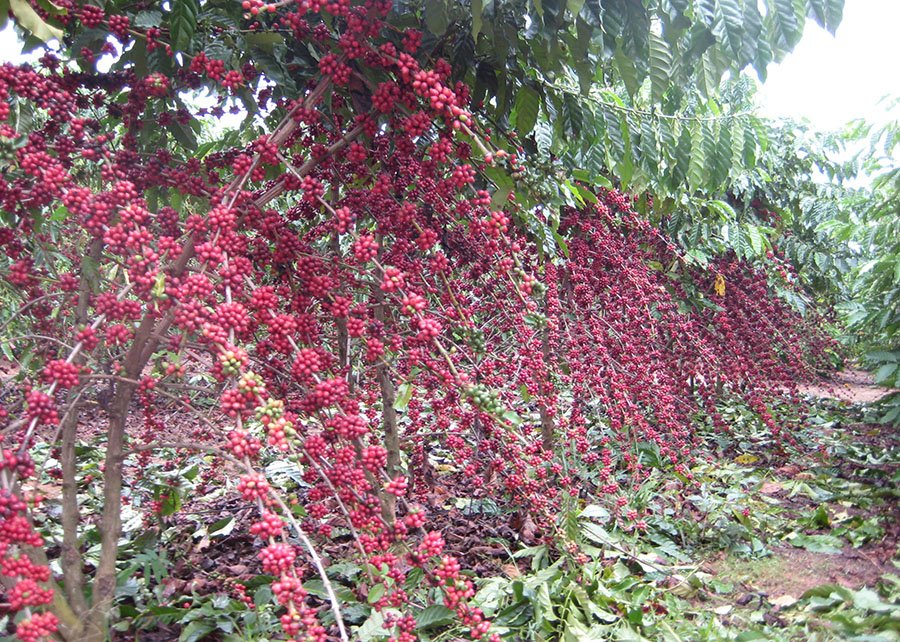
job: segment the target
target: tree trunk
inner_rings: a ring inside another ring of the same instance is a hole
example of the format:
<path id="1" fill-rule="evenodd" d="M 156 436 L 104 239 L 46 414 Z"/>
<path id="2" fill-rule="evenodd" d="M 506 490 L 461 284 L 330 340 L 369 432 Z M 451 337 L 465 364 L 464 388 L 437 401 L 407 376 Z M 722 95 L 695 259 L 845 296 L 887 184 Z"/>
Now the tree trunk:
<path id="1" fill-rule="evenodd" d="M 62 426 L 61 464 L 62 474 L 62 511 L 61 522 L 63 533 L 60 561 L 63 573 L 63 580 L 66 599 L 77 617 L 83 617 L 88 607 L 84 592 L 83 558 L 78 533 L 80 514 L 78 505 L 76 476 L 77 472 L 76 439 L 77 426 L 80 413 L 78 407 L 70 408 Z M 75 406 L 80 406 L 81 401 L 74 401 Z"/>
<path id="2" fill-rule="evenodd" d="M 92 602 L 83 638 L 84 642 L 105 642 L 108 637 L 108 621 L 115 594 L 117 575 L 118 542 L 121 534 L 121 494 L 123 482 L 123 466 L 126 423 L 130 405 L 137 387 L 133 382 L 139 379 L 144 368 L 159 345 L 159 340 L 172 322 L 173 314 L 170 310 L 158 323 L 150 312 L 146 313 L 135 335 L 134 341 L 126 356 L 124 366 L 127 381 L 119 380 L 116 384 L 116 391 L 110 408 L 104 469 L 104 503 L 100 527 L 101 537 L 101 547 L 100 560 L 92 587 Z M 187 262 L 181 260 L 187 252 L 187 247 L 179 259 L 175 274 L 180 274 Z"/>
<path id="3" fill-rule="evenodd" d="M 387 451 L 386 471 L 391 480 L 398 474 L 400 467 L 400 440 L 397 422 L 397 415 L 394 406 L 396 398 L 395 390 L 387 365 L 379 365 L 378 370 L 378 378 L 381 391 L 384 437 L 384 444 Z M 388 524 L 393 524 L 396 516 L 396 497 L 389 493 L 384 493 L 384 499 L 382 503 L 383 516 Z"/>
<path id="4" fill-rule="evenodd" d="M 78 533 L 80 518 L 77 496 L 77 460 L 76 451 L 77 429 L 82 403 L 79 395 L 73 390 L 69 396 L 69 407 L 61 427 L 62 510 L 61 523 L 63 531 L 63 539 L 61 549 L 61 562 L 66 600 L 76 616 L 83 618 L 88 610 L 83 569 L 83 558 Z M 84 264 L 80 276 L 78 305 L 76 311 L 76 321 L 80 326 L 88 323 L 87 310 L 94 287 L 92 271 Z M 102 239 L 96 239 L 91 243 L 87 257 L 95 264 L 100 261 L 103 245 Z M 83 350 L 74 361 L 78 364 L 84 363 L 85 356 Z"/>
<path id="5" fill-rule="evenodd" d="M 83 638 L 83 642 L 105 642 L 108 638 L 108 620 L 114 599 L 117 580 L 116 566 L 119 540 L 121 533 L 121 494 L 123 478 L 122 471 L 126 420 L 131 400 L 136 388 L 134 384 L 121 381 L 117 383 L 115 396 L 111 405 L 108 427 L 104 473 L 104 503 L 100 527 L 101 537 L 101 550 L 99 563 L 93 584 L 93 599 Z"/>
<path id="6" fill-rule="evenodd" d="M 382 424 L 384 432 L 384 446 L 387 451 L 386 473 L 392 480 L 400 470 L 400 439 L 397 421 L 397 414 L 395 409 L 396 391 L 390 376 L 388 365 L 383 361 L 377 366 L 377 376 L 381 392 L 382 410 Z M 382 514 L 384 521 L 392 526 L 396 518 L 396 496 L 382 491 L 381 496 Z M 374 315 L 379 322 L 384 323 L 386 318 L 384 303 L 384 294 L 377 284 L 373 289 L 373 296 L 375 300 Z"/>
<path id="7" fill-rule="evenodd" d="M 550 334 L 550 320 L 547 313 L 546 297 L 544 301 L 545 324 L 541 333 L 541 346 L 546 380 L 541 382 L 542 389 L 541 394 L 542 399 L 548 394 L 550 386 L 550 374 L 551 348 L 549 340 Z M 552 452 L 554 445 L 554 437 L 555 427 L 553 418 L 542 403 L 540 405 L 540 413 L 542 444 L 545 451 Z"/>

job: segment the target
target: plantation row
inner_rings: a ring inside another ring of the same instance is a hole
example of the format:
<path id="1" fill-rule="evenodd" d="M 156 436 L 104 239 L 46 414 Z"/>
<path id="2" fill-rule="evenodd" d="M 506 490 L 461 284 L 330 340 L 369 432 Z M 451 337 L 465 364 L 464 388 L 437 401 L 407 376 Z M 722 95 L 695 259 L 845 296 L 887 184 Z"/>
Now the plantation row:
<path id="1" fill-rule="evenodd" d="M 391 2 L 305 1 L 293 4 L 175 2 L 166 10 L 62 4 L 40 16 L 10 4 L 20 25 L 31 31 L 66 29 L 63 51 L 44 53 L 36 63 L 0 66 L 0 134 L 4 142 L 0 271 L 10 288 L 3 290 L 5 354 L 18 363 L 19 384 L 4 397 L 1 530 L 3 581 L 19 639 L 106 640 L 116 616 L 124 492 L 164 448 L 213 455 L 202 479 L 231 488 L 256 515 L 247 528 L 259 545 L 254 567 L 269 579 L 283 635 L 292 640 L 351 639 L 359 622 L 326 569 L 347 559 L 360 566 L 368 605 L 381 614 L 385 639 L 411 642 L 437 613 L 474 639 L 501 640 L 501 632 L 472 600 L 476 585 L 432 524 L 428 496 L 449 479 L 529 516 L 538 540 L 576 565 L 586 556 L 569 523 L 586 502 L 606 510 L 610 527 L 642 533 L 652 510 L 633 491 L 656 469 L 687 485 L 707 434 L 732 430 L 721 408 L 743 407 L 764 428 L 776 451 L 793 447 L 802 416 L 798 385 L 830 369 L 841 351 L 814 307 L 800 314 L 786 293 L 805 300 L 800 280 L 786 258 L 754 263 L 748 253 L 727 250 L 700 260 L 656 225 L 672 213 L 645 191 L 634 197 L 604 178 L 543 177 L 566 188 L 565 202 L 551 209 L 528 176 L 538 164 L 529 150 L 503 131 L 453 63 L 425 49 L 430 36 L 395 21 Z M 103 426 L 99 514 L 85 507 L 83 425 Z M 60 493 L 45 502 L 36 497 L 33 453 L 49 443 Z M 200 127 L 235 105 L 248 116 L 239 130 Z M 296 464 L 301 476 L 286 488 L 266 476 L 272 461 Z M 731 196 L 730 210 L 745 208 L 765 219 L 775 204 Z M 167 496 L 135 497 L 129 490 L 125 500 L 168 516 Z M 183 102 L 202 89 L 219 98 L 215 107 L 198 110 Z M 191 417 L 191 434 L 171 437 L 172 411 Z M 243 62 L 225 49 L 244 45 L 252 52 Z M 106 73 L 93 66 L 105 54 L 114 60 Z M 97 542 L 90 556 L 84 538 L 94 528 Z"/>

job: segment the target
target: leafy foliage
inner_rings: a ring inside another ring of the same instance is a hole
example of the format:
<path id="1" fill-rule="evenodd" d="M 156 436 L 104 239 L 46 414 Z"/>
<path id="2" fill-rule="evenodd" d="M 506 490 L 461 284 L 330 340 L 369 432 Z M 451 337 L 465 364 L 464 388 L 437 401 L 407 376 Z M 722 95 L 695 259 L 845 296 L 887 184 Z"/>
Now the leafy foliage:
<path id="1" fill-rule="evenodd" d="M 865 363 L 874 371 L 877 383 L 895 388 L 900 387 L 900 169 L 896 164 L 896 153 L 900 139 L 900 125 L 897 120 L 892 120 L 877 130 L 859 121 L 848 132 L 846 138 L 849 144 L 866 141 L 866 145 L 856 158 L 861 170 L 871 181 L 871 188 L 851 191 L 841 200 L 842 210 L 839 215 L 821 222 L 819 229 L 829 234 L 836 242 L 854 245 L 858 255 L 848 299 L 843 308 L 850 329 L 860 337 L 864 352 Z M 900 395 L 895 394 L 883 402 L 882 422 L 900 426 Z"/>

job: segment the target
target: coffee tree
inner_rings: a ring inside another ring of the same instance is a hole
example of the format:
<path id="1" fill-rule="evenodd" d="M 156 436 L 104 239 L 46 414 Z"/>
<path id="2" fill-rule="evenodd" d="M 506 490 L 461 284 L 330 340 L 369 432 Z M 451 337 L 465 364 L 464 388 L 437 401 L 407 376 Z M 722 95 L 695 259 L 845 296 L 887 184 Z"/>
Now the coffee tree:
<path id="1" fill-rule="evenodd" d="M 325 568 L 338 555 L 356 560 L 364 570 L 359 589 L 382 618 L 385 639 L 414 641 L 419 623 L 438 614 L 475 639 L 501 639 L 480 610 L 470 605 L 474 584 L 430 525 L 424 499 L 435 483 L 429 453 L 441 448 L 472 487 L 491 487 L 535 521 L 542 538 L 577 559 L 578 543 L 563 518 L 582 498 L 598 498 L 629 528 L 644 529 L 643 514 L 629 502 L 628 482 L 648 473 L 640 449 L 655 448 L 661 465 L 687 481 L 699 425 L 728 430 L 716 407 L 724 398 L 744 402 L 782 446 L 790 443 L 790 420 L 775 402 L 795 396 L 797 381 L 813 376 L 833 346 L 817 327 L 773 294 L 771 278 L 791 288 L 790 266 L 772 272 L 731 251 L 699 261 L 649 222 L 653 195 L 634 197 L 615 187 L 611 173 L 634 148 L 610 146 L 609 166 L 594 175 L 566 176 L 566 165 L 538 157 L 563 143 L 516 142 L 507 120 L 511 112 L 524 137 L 539 122 L 531 101 L 553 114 L 552 91 L 513 101 L 484 87 L 483 54 L 462 48 L 492 25 L 495 44 L 519 18 L 573 36 L 602 69 L 609 51 L 629 93 L 647 80 L 654 101 L 669 80 L 695 76 L 694 66 L 660 77 L 654 20 L 664 16 L 671 46 L 712 74 L 767 63 L 764 44 L 790 49 L 803 24 L 796 3 L 774 3 L 756 28 L 737 19 L 752 3 L 567 3 L 495 3 L 492 15 L 480 3 L 395 6 L 383 0 L 305 0 L 293 3 L 175 1 L 163 6 L 9 2 L 16 24 L 38 38 L 58 40 L 33 63 L 0 66 L 2 248 L 5 353 L 18 363 L 20 384 L 4 404 L 1 529 L 3 582 L 19 639 L 105 640 L 115 611 L 124 483 L 165 447 L 212 454 L 224 481 L 257 513 L 249 531 L 259 542 L 259 570 L 270 577 L 284 637 L 294 640 L 351 639 L 354 631 Z M 104 416 L 102 510 L 95 516 L 79 504 L 79 426 L 96 401 Z M 60 500 L 43 502 L 35 493 L 32 451 L 41 442 L 55 447 Z M 305 485 L 286 493 L 267 480 L 264 464 L 277 458 L 296 463 Z M 190 414 L 194 429 L 189 439 L 167 439 L 164 408 Z M 834 27 L 840 3 L 809 2 L 810 14 Z M 82 535 L 93 522 L 99 523 L 99 559 L 88 561 Z M 59 524 L 60 540 L 46 543 L 33 524 L 36 514 Z M 523 62 L 510 53 L 504 83 L 522 82 Z M 619 31 L 601 30 L 603 16 L 624 21 Z M 576 109 L 575 97 L 564 99 L 570 129 Z M 465 34 L 447 59 L 449 34 Z M 303 586 L 318 577 L 324 598 Z M 222 117 L 233 112 L 244 120 L 230 128 Z M 353 544 L 334 548 L 345 532 Z M 542 70 L 572 63 L 563 57 Z"/>

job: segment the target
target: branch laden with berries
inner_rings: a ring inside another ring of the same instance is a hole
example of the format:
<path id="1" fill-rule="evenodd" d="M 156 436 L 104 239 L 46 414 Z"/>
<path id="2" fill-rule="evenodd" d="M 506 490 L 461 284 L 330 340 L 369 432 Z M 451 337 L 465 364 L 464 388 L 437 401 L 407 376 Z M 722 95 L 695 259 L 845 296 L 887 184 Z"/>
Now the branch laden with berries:
<path id="1" fill-rule="evenodd" d="M 672 245 L 634 213 L 630 198 L 613 190 L 584 193 L 582 208 L 567 208 L 556 234 L 567 254 L 548 256 L 533 228 L 542 213 L 518 205 L 514 193 L 494 192 L 489 176 L 518 171 L 524 159 L 496 147 L 448 62 L 421 55 L 421 34 L 386 23 L 389 1 L 246 4 L 228 28 L 210 29 L 203 50 L 192 50 L 198 15 L 170 16 L 168 31 L 161 31 L 151 10 L 123 16 L 65 2 L 54 19 L 68 28 L 64 49 L 32 65 L 0 66 L 0 134 L 4 143 L 0 272 L 18 297 L 14 351 L 41 366 L 22 365 L 23 385 L 5 415 L 0 524 L 3 580 L 21 639 L 105 640 L 115 601 L 124 478 L 138 473 L 165 431 L 161 410 L 173 402 L 196 416 L 196 448 L 219 455 L 239 495 L 259 511 L 250 531 L 261 543 L 259 568 L 271 577 L 284 635 L 291 640 L 350 639 L 341 601 L 331 586 L 321 548 L 349 531 L 355 545 L 339 549 L 368 569 L 370 604 L 383 614 L 385 639 L 415 641 L 418 614 L 434 601 L 443 604 L 472 639 L 500 640 L 480 610 L 469 605 L 475 585 L 429 525 L 423 505 L 432 485 L 431 452 L 447 452 L 472 488 L 498 483 L 512 504 L 532 513 L 548 541 L 576 551 L 562 524 L 570 503 L 584 494 L 602 495 L 619 518 L 641 527 L 622 484 L 645 473 L 635 454 L 638 442 L 654 442 L 676 472 L 686 475 L 698 415 L 721 427 L 714 406 L 723 396 L 742 396 L 777 436 L 783 429 L 767 407 L 794 378 L 809 376 L 826 346 L 822 337 L 771 296 L 763 276 L 732 256 L 715 263 L 720 280 L 685 264 Z M 77 492 L 77 428 L 88 398 L 103 399 L 107 420 L 99 562 L 87 568 Z M 26 500 L 34 470 L 29 451 L 42 440 L 60 447 L 62 575 L 52 577 L 42 539 L 30 520 L 42 507 Z M 287 31 L 297 43 L 289 76 L 218 54 L 237 33 L 259 59 Z M 240 104 L 257 120 L 196 145 L 196 117 L 215 117 Z M 273 458 L 297 463 L 306 484 L 287 497 L 262 472 Z M 186 103 L 202 89 L 217 97 L 217 106 L 191 114 Z M 318 578 L 326 586 L 327 600 L 311 595 L 303 583 Z M 106 73 L 92 67 L 104 52 L 118 57 Z M 407 589 L 413 570 L 425 579 L 417 590 Z M 194 374 L 208 386 L 184 386 Z"/>

